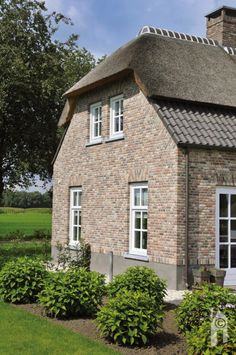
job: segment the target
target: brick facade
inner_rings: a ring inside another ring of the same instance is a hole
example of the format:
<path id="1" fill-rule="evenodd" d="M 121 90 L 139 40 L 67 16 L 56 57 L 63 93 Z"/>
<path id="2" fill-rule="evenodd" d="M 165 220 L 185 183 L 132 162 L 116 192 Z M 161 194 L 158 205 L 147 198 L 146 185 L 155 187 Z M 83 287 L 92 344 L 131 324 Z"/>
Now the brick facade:
<path id="1" fill-rule="evenodd" d="M 94 252 L 108 252 L 112 250 L 116 256 L 128 251 L 129 235 L 129 216 L 130 210 L 129 201 L 130 197 L 129 184 L 133 182 L 147 181 L 149 188 L 148 233 L 148 254 L 153 261 L 172 264 L 176 264 L 178 259 L 177 194 L 178 149 L 153 108 L 131 78 L 127 79 L 93 91 L 79 98 L 77 109 L 68 130 L 54 166 L 53 234 L 53 243 L 54 247 L 57 241 L 68 243 L 69 224 L 68 220 L 69 208 L 69 186 L 82 186 L 83 193 L 82 202 L 82 235 L 91 245 Z M 92 146 L 85 146 L 89 136 L 89 105 L 97 101 L 102 101 L 102 112 L 103 116 L 102 137 L 108 136 L 109 128 L 109 98 L 124 93 L 124 140 L 110 142 Z"/>
<path id="2" fill-rule="evenodd" d="M 120 257 L 119 262 L 125 264 L 123 254 L 129 250 L 130 183 L 147 181 L 149 189 L 148 228 L 148 254 L 150 262 L 159 265 L 172 265 L 176 267 L 184 265 L 186 227 L 185 222 L 186 212 L 185 208 L 186 198 L 186 154 L 185 149 L 177 147 L 156 112 L 130 76 L 126 79 L 107 85 L 83 95 L 78 100 L 77 108 L 69 127 L 54 165 L 53 224 L 52 246 L 56 246 L 57 242 L 69 244 L 69 187 L 82 186 L 82 237 L 91 244 L 92 252 L 104 255 L 112 251 L 116 257 Z M 190 266 L 215 263 L 215 194 L 217 186 L 236 186 L 236 152 L 196 149 L 190 149 L 189 154 L 189 260 Z M 89 137 L 89 104 L 102 101 L 102 138 L 109 137 L 109 107 L 110 97 L 124 94 L 124 140 L 111 141 L 91 146 L 87 145 Z M 174 270 L 167 278 L 170 285 L 172 279 L 176 278 L 173 288 L 183 287 L 183 275 Z"/>

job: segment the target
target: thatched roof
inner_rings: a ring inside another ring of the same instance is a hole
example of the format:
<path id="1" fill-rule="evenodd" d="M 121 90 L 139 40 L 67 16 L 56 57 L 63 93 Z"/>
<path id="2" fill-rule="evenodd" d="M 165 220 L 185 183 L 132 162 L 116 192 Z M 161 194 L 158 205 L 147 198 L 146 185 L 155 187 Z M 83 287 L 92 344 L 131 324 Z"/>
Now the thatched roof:
<path id="1" fill-rule="evenodd" d="M 148 98 L 156 97 L 170 99 L 187 101 L 226 106 L 236 107 L 236 56 L 230 55 L 220 46 L 208 45 L 185 40 L 146 33 L 136 38 L 120 48 L 98 65 L 70 89 L 65 93 L 65 97 L 69 98 L 71 102 L 81 94 L 121 77 L 126 75 L 131 72 L 134 73 L 137 83 Z M 73 116 L 64 112 L 60 118 L 59 125 L 62 125 Z"/>

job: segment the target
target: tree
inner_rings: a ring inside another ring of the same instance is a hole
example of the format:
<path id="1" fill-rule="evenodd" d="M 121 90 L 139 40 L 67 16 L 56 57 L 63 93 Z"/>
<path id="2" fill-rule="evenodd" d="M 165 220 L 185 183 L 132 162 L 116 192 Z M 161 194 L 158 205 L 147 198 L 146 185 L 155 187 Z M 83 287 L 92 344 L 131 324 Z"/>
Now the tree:
<path id="1" fill-rule="evenodd" d="M 17 184 L 25 187 L 36 173 L 43 179 L 51 178 L 52 170 L 51 164 L 59 139 L 60 133 L 57 128 L 57 123 L 64 104 L 62 95 L 71 85 L 82 77 L 95 66 L 94 56 L 84 48 L 80 49 L 77 45 L 78 36 L 73 34 L 63 43 L 55 39 L 60 23 L 71 24 L 70 20 L 61 14 L 54 12 L 48 15 L 44 2 L 40 1 L 18 0 L 0 0 L 0 144 L 0 199 L 4 189 L 10 188 Z"/>

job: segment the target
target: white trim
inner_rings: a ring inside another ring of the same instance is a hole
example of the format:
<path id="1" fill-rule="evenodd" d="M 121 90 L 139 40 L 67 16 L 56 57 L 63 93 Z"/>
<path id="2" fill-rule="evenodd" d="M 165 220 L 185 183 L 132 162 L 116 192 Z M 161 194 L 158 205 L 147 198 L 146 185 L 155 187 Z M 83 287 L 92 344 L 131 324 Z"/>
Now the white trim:
<path id="1" fill-rule="evenodd" d="M 220 245 L 227 245 L 228 247 L 228 267 L 223 269 L 226 270 L 225 285 L 236 285 L 236 268 L 233 268 L 229 267 L 231 260 L 231 250 L 230 246 L 232 245 L 236 245 L 236 242 L 232 242 L 231 239 L 231 230 L 230 221 L 235 220 L 236 220 L 236 217 L 231 217 L 231 206 L 230 202 L 231 200 L 231 195 L 236 195 L 236 188 L 230 187 L 220 187 L 216 189 L 216 213 L 215 220 L 216 236 L 215 243 L 216 249 L 215 247 L 216 252 L 215 263 L 216 268 L 220 268 L 220 259 L 219 255 L 220 249 Z M 228 194 L 230 197 L 228 200 L 228 213 L 227 217 L 221 217 L 219 208 L 220 202 L 220 195 L 222 194 Z M 222 220 L 228 221 L 228 242 L 220 242 L 220 234 L 219 221 Z"/>
<path id="2" fill-rule="evenodd" d="M 82 188 L 77 187 L 73 187 L 71 188 L 70 189 L 70 206 L 69 229 L 69 245 L 74 246 L 78 245 L 79 244 L 79 240 L 74 240 L 73 235 L 73 229 L 74 225 L 73 220 L 74 212 L 79 212 L 80 218 L 81 216 L 81 208 Z M 80 194 L 77 196 L 78 199 L 79 195 L 80 195 L 80 200 L 78 204 L 74 205 L 74 193 L 76 192 Z M 80 229 L 80 234 L 81 232 L 81 223 L 77 222 L 80 223 L 76 226 Z"/>
<path id="3" fill-rule="evenodd" d="M 122 138 L 123 136 L 123 130 L 124 120 L 123 122 L 124 117 L 123 112 L 121 114 L 121 100 L 123 105 L 124 105 L 124 100 L 123 95 L 117 95 L 119 96 L 112 97 L 110 100 L 110 136 L 111 138 L 115 137 L 118 138 Z M 122 129 L 120 129 L 117 131 L 114 130 L 114 117 L 115 119 L 114 112 L 114 105 L 118 100 L 119 102 L 119 115 L 115 117 L 117 117 L 119 121 L 119 128 L 121 128 L 121 118 L 122 120 Z M 123 106 L 123 110 L 124 112 L 124 108 Z"/>
<path id="4" fill-rule="evenodd" d="M 100 102 L 96 102 L 98 103 L 91 104 L 90 107 L 90 143 L 101 142 L 102 140 L 102 103 Z M 94 121 L 95 116 L 94 115 L 95 109 L 99 108 L 100 110 L 99 118 L 97 122 Z M 95 124 L 101 126 L 99 135 L 95 136 L 95 129 L 94 131 Z"/>
<path id="5" fill-rule="evenodd" d="M 144 188 L 148 189 L 148 184 L 146 183 L 134 183 L 130 185 L 130 227 L 129 248 L 129 254 L 145 256 L 147 256 L 147 249 L 143 249 L 141 245 L 142 241 L 142 236 L 140 239 L 140 248 L 135 248 L 134 244 L 135 238 L 134 239 L 135 229 L 135 220 L 134 215 L 135 217 L 135 212 L 140 212 L 142 217 L 142 213 L 148 212 L 148 205 L 142 205 L 140 200 L 140 205 L 136 206 L 134 202 L 134 190 L 139 188 L 140 190 Z M 143 233 L 143 229 L 141 225 L 141 234 Z M 148 234 L 148 230 L 147 231 L 147 235 L 149 235 Z M 149 237 L 147 236 L 147 241 Z"/>

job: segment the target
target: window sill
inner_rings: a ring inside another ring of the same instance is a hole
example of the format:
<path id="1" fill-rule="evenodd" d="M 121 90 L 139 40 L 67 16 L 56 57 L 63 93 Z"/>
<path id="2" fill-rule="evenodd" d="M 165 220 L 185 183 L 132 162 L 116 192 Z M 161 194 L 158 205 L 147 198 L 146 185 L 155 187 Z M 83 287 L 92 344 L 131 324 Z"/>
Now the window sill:
<path id="1" fill-rule="evenodd" d="M 79 243 L 75 244 L 69 244 L 68 246 L 70 250 L 78 250 L 79 244 Z"/>
<path id="2" fill-rule="evenodd" d="M 125 139 L 124 135 L 120 135 L 118 136 L 114 136 L 105 138 L 104 142 L 107 143 L 115 141 L 123 140 Z"/>
<path id="3" fill-rule="evenodd" d="M 91 139 L 91 141 L 87 141 L 86 146 L 85 144 L 86 147 L 102 144 L 103 143 L 103 139 L 101 138 L 102 139 L 92 141 Z"/>
<path id="4" fill-rule="evenodd" d="M 126 251 L 123 255 L 125 259 L 131 259 L 138 260 L 146 262 L 149 262 L 149 257 L 147 255 L 143 255 L 131 254 L 127 252 Z"/>

